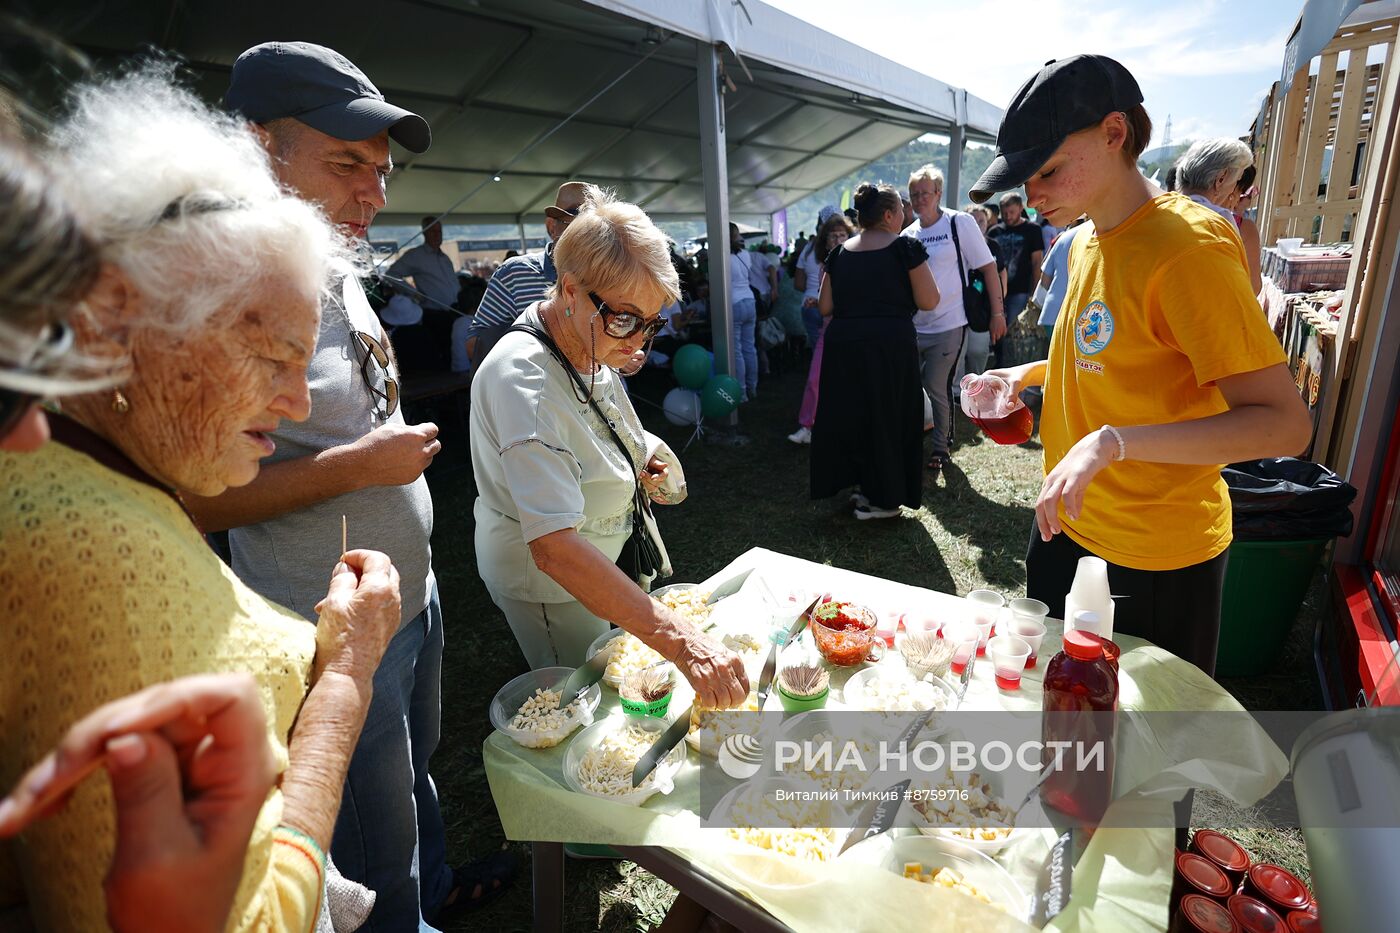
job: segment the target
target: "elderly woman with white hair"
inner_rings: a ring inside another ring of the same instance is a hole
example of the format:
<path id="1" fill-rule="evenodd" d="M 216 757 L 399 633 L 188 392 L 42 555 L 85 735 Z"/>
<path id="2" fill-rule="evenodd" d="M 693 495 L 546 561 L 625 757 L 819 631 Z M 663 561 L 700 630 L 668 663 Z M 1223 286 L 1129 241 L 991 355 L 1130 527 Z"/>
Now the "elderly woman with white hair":
<path id="1" fill-rule="evenodd" d="M 1219 214 L 1238 229 L 1234 215 L 1227 205 L 1235 195 L 1237 185 L 1243 173 L 1253 162 L 1253 153 L 1246 144 L 1235 138 L 1221 137 L 1195 142 L 1176 162 L 1176 190 Z"/>
<path id="2" fill-rule="evenodd" d="M 661 308 L 677 300 L 679 285 L 666 240 L 643 211 L 590 186 L 582 209 L 556 243 L 554 257 L 559 279 L 544 300 L 530 306 L 484 361 L 472 386 L 471 445 L 474 471 L 480 494 L 475 506 L 477 567 L 494 601 L 503 612 L 531 668 L 583 663 L 588 645 L 615 623 L 675 663 L 706 707 L 738 705 L 749 693 L 742 660 L 638 587 L 666 566 L 666 556 L 650 519 L 650 502 L 675 503 L 685 497 L 684 477 L 670 448 L 643 429 L 617 374 L 662 326 Z"/>
<path id="3" fill-rule="evenodd" d="M 200 929 L 198 905 L 229 903 L 227 929 L 308 930 L 324 904 L 326 859 L 345 771 L 364 717 L 374 670 L 400 616 L 397 572 L 381 553 L 321 554 L 330 584 L 318 627 L 254 594 L 219 561 L 182 505 L 182 494 L 212 495 L 252 480 L 271 447 L 265 435 L 283 418 L 304 419 L 309 404 L 305 373 L 319 324 L 319 298 L 342 253 L 330 227 L 314 209 L 277 186 L 259 142 L 232 120 L 209 111 L 156 72 L 82 88 L 48 159 L 104 260 L 73 321 L 75 354 L 125 363 L 130 375 L 119 387 L 70 395 L 50 421 L 54 441 L 32 452 L 0 453 L 0 585 L 6 608 L 0 651 L 10 662 L 0 670 L 0 786 L 8 786 L 92 708 L 175 677 L 223 672 L 252 675 L 268 726 L 266 740 L 280 778 L 247 828 L 218 838 L 228 886 L 207 884 L 208 859 L 194 857 L 199 840 L 188 839 L 191 858 L 169 858 L 170 898 L 140 906 L 150 927 Z M 89 779 L 75 788 L 65 810 L 0 848 L 0 907 L 26 908 L 38 929 L 105 930 L 118 921 L 103 900 L 103 879 L 118 835 L 109 783 Z M 228 767 L 215 748 L 206 748 L 193 768 Z M 158 830 L 176 835 L 189 829 L 173 823 Z"/>

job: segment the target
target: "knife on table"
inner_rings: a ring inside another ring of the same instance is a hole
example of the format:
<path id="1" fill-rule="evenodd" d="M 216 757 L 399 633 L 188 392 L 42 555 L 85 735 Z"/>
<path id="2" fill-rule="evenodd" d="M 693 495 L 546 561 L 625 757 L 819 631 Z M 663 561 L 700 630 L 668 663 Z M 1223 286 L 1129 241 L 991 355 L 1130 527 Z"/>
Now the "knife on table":
<path id="1" fill-rule="evenodd" d="M 693 703 L 663 731 L 661 735 L 641 757 L 634 768 L 631 780 L 632 787 L 638 787 L 655 769 L 660 761 L 681 741 L 688 731 L 693 708 Z"/>
<path id="2" fill-rule="evenodd" d="M 721 600 L 738 592 L 752 573 L 754 568 L 749 568 L 736 576 L 715 587 L 704 604 L 712 606 Z"/>
<path id="3" fill-rule="evenodd" d="M 779 653 L 803 630 L 810 618 L 810 614 L 820 600 L 820 595 L 810 603 L 789 627 L 781 642 L 775 642 L 771 648 L 762 670 L 757 689 L 757 699 L 760 711 L 764 706 L 775 674 Z"/>
<path id="4" fill-rule="evenodd" d="M 612 652 L 604 650 L 598 652 L 571 673 L 565 682 L 561 692 L 558 709 L 565 709 L 585 690 L 603 678 Z"/>

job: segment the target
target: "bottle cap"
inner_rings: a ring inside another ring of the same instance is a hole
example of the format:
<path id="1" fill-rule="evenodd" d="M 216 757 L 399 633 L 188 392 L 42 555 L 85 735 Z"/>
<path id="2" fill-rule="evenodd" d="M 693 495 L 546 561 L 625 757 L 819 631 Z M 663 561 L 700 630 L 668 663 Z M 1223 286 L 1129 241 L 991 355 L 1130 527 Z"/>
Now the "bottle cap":
<path id="1" fill-rule="evenodd" d="M 1072 658 L 1077 660 L 1090 661 L 1103 657 L 1102 639 L 1092 631 L 1085 631 L 1077 628 L 1065 633 L 1063 643 L 1065 652 Z M 1081 613 L 1077 615 L 1094 615 L 1091 613 Z"/>

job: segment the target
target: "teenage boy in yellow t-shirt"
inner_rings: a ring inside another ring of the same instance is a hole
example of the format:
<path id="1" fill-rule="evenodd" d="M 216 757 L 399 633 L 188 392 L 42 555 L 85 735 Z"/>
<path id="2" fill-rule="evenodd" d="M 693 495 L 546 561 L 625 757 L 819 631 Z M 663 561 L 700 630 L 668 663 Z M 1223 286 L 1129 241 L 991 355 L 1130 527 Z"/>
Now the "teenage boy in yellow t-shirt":
<path id="1" fill-rule="evenodd" d="M 1136 80 L 1121 64 L 1103 56 L 1081 55 L 1049 63 L 1017 93 L 999 129 L 997 157 L 972 190 L 974 202 L 1024 183 L 1028 204 L 1050 223 L 1063 224 L 1086 212 L 1092 222 L 1071 247 L 1069 286 L 1047 360 L 997 371 L 1015 390 L 1044 385 L 1041 431 L 1046 471 L 1027 557 L 1027 595 L 1045 601 L 1059 617 L 1079 558 L 1092 553 L 1106 560 L 1116 604 L 1114 630 L 1150 640 L 1213 675 L 1232 510 L 1220 469 L 1229 462 L 1296 454 L 1308 444 L 1311 426 L 1280 349 L 1252 295 L 1240 240 L 1224 219 L 1178 194 L 1164 193 L 1140 174 L 1135 162 L 1152 132 Z"/>

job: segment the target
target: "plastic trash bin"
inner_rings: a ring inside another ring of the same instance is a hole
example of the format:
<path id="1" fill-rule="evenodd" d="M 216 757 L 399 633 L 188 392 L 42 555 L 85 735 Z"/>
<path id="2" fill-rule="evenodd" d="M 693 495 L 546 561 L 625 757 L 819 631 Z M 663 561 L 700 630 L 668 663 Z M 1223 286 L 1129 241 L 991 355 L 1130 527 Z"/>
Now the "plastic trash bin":
<path id="1" fill-rule="evenodd" d="M 1224 586 L 1216 675 L 1222 677 L 1254 676 L 1271 670 L 1278 660 L 1328 541 L 1351 534 L 1352 518 L 1349 508 L 1357 490 L 1323 465 L 1292 458 L 1275 458 L 1231 465 L 1222 472 L 1230 491 L 1234 516 L 1234 533 Z"/>

